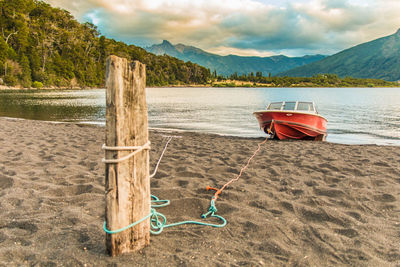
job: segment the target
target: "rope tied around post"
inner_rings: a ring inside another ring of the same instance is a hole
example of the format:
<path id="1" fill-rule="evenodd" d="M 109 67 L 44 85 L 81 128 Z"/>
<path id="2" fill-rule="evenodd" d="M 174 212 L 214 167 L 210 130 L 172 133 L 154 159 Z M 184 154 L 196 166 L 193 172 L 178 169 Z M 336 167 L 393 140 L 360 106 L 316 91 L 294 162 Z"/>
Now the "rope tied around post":
<path id="1" fill-rule="evenodd" d="M 107 146 L 103 143 L 102 149 L 106 151 L 134 151 L 129 154 L 123 157 L 116 159 L 107 159 L 103 158 L 101 162 L 108 164 L 116 164 L 126 160 L 132 157 L 138 153 L 143 150 L 150 150 L 151 148 L 150 146 L 151 142 L 147 141 L 144 145 L 140 146 L 114 146 L 116 147 L 111 146 Z"/>

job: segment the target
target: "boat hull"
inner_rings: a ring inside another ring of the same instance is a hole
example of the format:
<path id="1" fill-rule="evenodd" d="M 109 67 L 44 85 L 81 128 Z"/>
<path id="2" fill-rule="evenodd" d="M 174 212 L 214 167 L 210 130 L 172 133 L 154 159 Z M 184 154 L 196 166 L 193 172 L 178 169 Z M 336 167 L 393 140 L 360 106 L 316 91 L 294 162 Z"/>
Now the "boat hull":
<path id="1" fill-rule="evenodd" d="M 260 111 L 254 113 L 259 123 L 261 129 L 275 138 L 280 140 L 289 139 L 316 140 L 325 140 L 327 135 L 327 120 L 323 117 L 317 114 L 299 112 L 281 111 Z"/>

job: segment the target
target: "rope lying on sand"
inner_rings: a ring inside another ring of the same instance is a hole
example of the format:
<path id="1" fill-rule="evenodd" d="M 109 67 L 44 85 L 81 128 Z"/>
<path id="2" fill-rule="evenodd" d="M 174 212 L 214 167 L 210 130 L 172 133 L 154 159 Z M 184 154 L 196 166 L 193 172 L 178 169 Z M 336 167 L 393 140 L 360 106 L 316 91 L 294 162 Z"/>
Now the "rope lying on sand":
<path id="1" fill-rule="evenodd" d="M 222 191 L 228 186 L 239 179 L 250 164 L 253 159 L 260 150 L 262 145 L 267 142 L 268 138 L 266 138 L 263 142 L 259 143 L 257 148 L 253 154 L 248 160 L 246 165 L 242 167 L 239 174 L 221 187 L 220 189 L 214 188 L 207 186 L 206 190 L 214 190 L 216 191 L 211 200 L 210 206 L 207 213 L 200 215 L 204 220 L 208 216 L 216 218 L 223 222 L 220 224 L 215 224 L 196 221 L 184 221 L 170 224 L 166 224 L 167 220 L 165 216 L 154 209 L 157 207 L 164 207 L 170 204 L 170 200 L 160 200 L 157 196 L 151 195 L 152 201 L 151 210 L 149 214 L 143 218 L 125 227 L 115 230 L 108 230 L 104 221 L 103 230 L 109 234 L 114 234 L 122 232 L 150 218 L 151 228 L 150 233 L 157 235 L 161 233 L 165 227 L 166 228 L 186 224 L 192 224 L 215 227 L 224 227 L 227 222 L 225 218 L 216 214 L 217 210 L 215 203 Z M 103 149 L 108 150 L 137 150 L 120 159 L 108 160 L 103 159 L 103 162 L 108 163 L 118 163 L 131 157 L 135 154 L 144 149 L 150 149 L 150 142 L 148 141 L 144 146 L 138 147 L 107 147 L 103 144 Z M 157 173 L 158 167 L 170 141 L 172 140 L 173 136 L 169 136 L 163 150 L 157 163 L 154 171 L 150 176 L 150 178 L 154 177 Z M 270 133 L 272 126 L 272 122 L 269 131 L 267 132 Z"/>
<path id="2" fill-rule="evenodd" d="M 219 219 L 223 222 L 220 224 L 215 224 L 207 223 L 196 221 L 184 221 L 170 224 L 166 224 L 166 216 L 158 212 L 153 208 L 158 207 L 164 207 L 170 204 L 170 200 L 159 200 L 156 196 L 152 195 L 151 196 L 154 200 L 150 201 L 153 203 L 163 203 L 159 204 L 151 205 L 151 213 L 146 216 L 138 221 L 120 229 L 111 231 L 106 228 L 106 221 L 103 225 L 103 229 L 106 233 L 110 234 L 114 234 L 122 232 L 144 221 L 149 218 L 151 219 L 151 228 L 154 230 L 150 230 L 150 233 L 155 235 L 160 234 L 163 230 L 165 228 L 187 224 L 193 224 L 206 226 L 217 227 L 224 227 L 227 223 L 225 219 L 221 216 L 213 214 L 211 216 Z"/>
<path id="3" fill-rule="evenodd" d="M 241 169 L 239 174 L 234 178 L 225 184 L 219 189 L 208 186 L 206 188 L 207 192 L 209 190 L 214 190 L 216 191 L 211 201 L 210 209 L 214 206 L 215 208 L 215 202 L 224 189 L 232 183 L 236 181 L 241 177 L 245 170 L 246 170 L 253 159 L 260 150 L 262 145 L 266 143 L 268 140 L 268 138 L 267 137 L 264 141 L 258 144 L 258 147 L 253 154 L 248 160 L 246 165 Z M 205 218 L 207 215 L 204 217 Z"/>
<path id="4" fill-rule="evenodd" d="M 268 140 L 272 130 L 274 122 L 272 121 L 268 130 L 267 131 L 268 136 L 267 137 L 263 142 L 259 143 L 257 148 L 253 154 L 248 160 L 246 165 L 241 169 L 239 174 L 234 178 L 225 184 L 219 189 L 208 186 L 206 188 L 207 192 L 209 190 L 214 190 L 216 191 L 214 195 L 211 200 L 210 208 L 208 213 L 202 215 L 202 218 L 206 218 L 210 213 L 214 214 L 213 210 L 215 209 L 215 213 L 217 211 L 215 207 L 215 202 L 224 189 L 232 183 L 236 181 L 241 177 L 244 172 L 248 167 L 250 163 L 260 150 L 262 145 L 266 143 Z"/>

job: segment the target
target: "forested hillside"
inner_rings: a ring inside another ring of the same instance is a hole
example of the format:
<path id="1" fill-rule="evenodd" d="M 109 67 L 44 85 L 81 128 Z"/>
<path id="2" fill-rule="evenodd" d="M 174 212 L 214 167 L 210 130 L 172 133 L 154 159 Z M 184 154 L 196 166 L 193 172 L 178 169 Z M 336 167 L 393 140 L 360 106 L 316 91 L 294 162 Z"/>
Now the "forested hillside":
<path id="1" fill-rule="evenodd" d="M 9 86 L 36 87 L 44 86 L 73 87 L 98 87 L 104 85 L 105 71 L 105 60 L 111 54 L 113 54 L 135 60 L 139 60 L 147 65 L 147 86 L 158 86 L 179 84 L 206 83 L 210 78 L 210 70 L 190 62 L 186 63 L 170 56 L 155 56 L 141 48 L 101 36 L 95 25 L 88 23 L 82 24 L 75 20 L 68 11 L 52 7 L 45 2 L 33 0 L 0 0 L 0 82 Z"/>

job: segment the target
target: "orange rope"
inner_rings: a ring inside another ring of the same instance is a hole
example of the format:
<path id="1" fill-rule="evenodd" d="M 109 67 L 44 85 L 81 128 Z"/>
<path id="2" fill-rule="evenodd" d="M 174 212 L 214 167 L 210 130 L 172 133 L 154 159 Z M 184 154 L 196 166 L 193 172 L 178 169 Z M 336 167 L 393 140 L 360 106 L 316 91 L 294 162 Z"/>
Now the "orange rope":
<path id="1" fill-rule="evenodd" d="M 227 186 L 236 181 L 241 177 L 243 173 L 248 167 L 250 163 L 260 150 L 262 145 L 266 143 L 268 140 L 268 136 L 264 141 L 258 144 L 258 147 L 251 157 L 248 159 L 247 164 L 243 167 L 242 168 L 236 178 L 232 179 L 224 185 L 219 189 L 208 186 L 206 187 L 207 191 L 210 190 L 214 190 L 216 191 L 212 199 L 212 200 L 216 201 L 222 192 Z M 268 133 L 269 135 L 273 126 L 273 120 L 268 131 Z"/>

